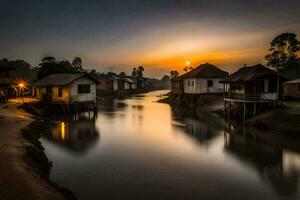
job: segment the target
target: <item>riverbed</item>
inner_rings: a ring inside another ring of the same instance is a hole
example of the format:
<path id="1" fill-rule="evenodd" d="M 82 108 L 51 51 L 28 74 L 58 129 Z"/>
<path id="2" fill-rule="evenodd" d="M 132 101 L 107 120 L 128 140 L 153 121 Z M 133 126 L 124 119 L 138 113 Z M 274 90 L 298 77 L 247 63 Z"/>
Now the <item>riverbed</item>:
<path id="1" fill-rule="evenodd" d="M 100 102 L 97 116 L 88 113 L 78 116 L 75 120 L 49 125 L 41 140 L 46 154 L 53 164 L 50 174 L 50 179 L 61 186 L 70 189 L 78 199 L 170 199 L 174 200 L 181 199 L 250 199 L 300 199 L 299 189 L 300 165 L 300 142 L 285 138 L 275 138 L 271 135 L 262 135 L 226 122 L 216 114 L 210 113 L 204 113 L 197 117 L 190 116 L 173 109 L 168 105 L 157 102 L 166 91 L 155 91 L 125 99 L 112 99 Z"/>

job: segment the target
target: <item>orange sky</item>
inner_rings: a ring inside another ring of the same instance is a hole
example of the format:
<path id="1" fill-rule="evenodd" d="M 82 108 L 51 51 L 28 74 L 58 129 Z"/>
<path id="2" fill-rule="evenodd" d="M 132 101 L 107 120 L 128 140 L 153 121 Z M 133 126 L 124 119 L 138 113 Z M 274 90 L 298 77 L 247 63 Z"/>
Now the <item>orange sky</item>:
<path id="1" fill-rule="evenodd" d="M 208 0 L 137 0 L 116 1 L 100 0 L 91 0 L 87 2 L 78 0 L 68 1 L 55 0 L 43 1 L 4 1 L 2 6 L 6 8 L 0 14 L 0 23 L 4 28 L 0 32 L 0 56 L 10 59 L 23 59 L 36 67 L 44 56 L 52 56 L 59 60 L 71 60 L 78 56 L 82 58 L 84 67 L 90 69 L 95 69 L 100 72 L 107 72 L 111 70 L 118 73 L 123 71 L 130 74 L 133 67 L 144 65 L 146 76 L 161 77 L 165 74 L 169 74 L 170 70 L 178 69 L 181 73 L 186 61 L 190 61 L 193 67 L 203 63 L 210 62 L 227 71 L 232 72 L 245 64 L 250 65 L 260 63 L 264 64 L 264 58 L 268 51 L 270 43 L 274 37 L 284 32 L 294 32 L 299 34 L 300 24 L 300 0 Z"/>

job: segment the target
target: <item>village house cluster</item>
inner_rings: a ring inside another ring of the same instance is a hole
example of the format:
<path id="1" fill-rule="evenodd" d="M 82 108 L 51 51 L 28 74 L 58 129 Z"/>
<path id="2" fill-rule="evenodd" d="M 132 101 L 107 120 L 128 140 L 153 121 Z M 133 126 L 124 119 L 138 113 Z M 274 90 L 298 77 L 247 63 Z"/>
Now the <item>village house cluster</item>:
<path id="1" fill-rule="evenodd" d="M 119 90 L 130 90 L 143 89 L 145 84 L 145 80 L 143 77 L 131 76 L 125 76 L 127 75 L 122 76 L 115 74 L 117 73 L 110 72 L 106 74 L 100 74 L 98 78 L 99 82 L 97 86 L 97 89 L 101 91 L 106 91 L 113 92 Z"/>
<path id="2" fill-rule="evenodd" d="M 267 105 L 271 105 L 275 106 L 282 103 L 284 98 L 300 98 L 300 79 L 288 80 L 283 76 L 272 70 L 260 64 L 253 66 L 244 66 L 231 75 L 227 72 L 211 64 L 208 63 L 200 65 L 196 68 L 180 76 L 175 77 L 171 79 L 172 84 L 171 95 L 198 95 L 197 98 L 201 98 L 201 94 L 218 94 L 224 96 L 224 109 L 225 113 L 231 113 L 232 108 L 238 106 L 242 111 L 245 117 L 246 113 L 251 113 L 254 115 L 263 107 Z M 30 85 L 32 97 L 44 102 L 69 105 L 80 104 L 90 104 L 96 107 L 97 97 L 103 94 L 113 94 L 119 91 L 142 91 L 145 87 L 145 78 L 134 73 L 130 76 L 123 74 L 118 74 L 111 72 L 105 74 L 79 73 L 59 73 L 49 75 Z M 10 71 L 14 69 L 2 66 L 1 65 L 0 70 L 0 99 L 3 103 L 10 97 L 15 96 L 18 91 L 18 83 L 14 82 L 10 77 Z"/>
<path id="3" fill-rule="evenodd" d="M 299 79 L 288 81 L 285 77 L 270 69 L 260 64 L 253 66 L 244 66 L 234 73 L 230 75 L 226 72 L 211 64 L 207 63 L 201 65 L 194 69 L 182 75 L 172 79 L 172 89 L 171 93 L 174 95 L 197 95 L 198 98 L 201 98 L 200 94 L 223 94 L 224 98 L 224 112 L 230 115 L 232 108 L 240 108 L 245 119 L 248 112 L 255 115 L 260 108 L 268 106 L 275 106 L 282 103 L 283 97 L 288 98 L 300 98 L 300 83 Z"/>

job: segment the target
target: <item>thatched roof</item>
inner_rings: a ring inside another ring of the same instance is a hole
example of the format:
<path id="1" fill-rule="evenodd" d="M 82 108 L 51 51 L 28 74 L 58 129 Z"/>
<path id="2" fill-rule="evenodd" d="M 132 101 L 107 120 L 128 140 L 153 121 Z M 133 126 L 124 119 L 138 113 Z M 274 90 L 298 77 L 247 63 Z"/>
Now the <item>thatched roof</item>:
<path id="1" fill-rule="evenodd" d="M 260 64 L 257 64 L 259 65 L 243 67 L 238 70 L 238 71 L 230 75 L 230 76 L 226 78 L 221 82 L 249 82 L 264 76 L 276 76 L 278 75 L 275 71 L 268 68 Z M 285 78 L 283 77 L 281 76 L 281 78 Z"/>
<path id="2" fill-rule="evenodd" d="M 75 74 L 67 73 L 59 73 L 57 74 L 53 74 L 46 77 L 31 85 L 36 87 L 49 86 L 64 86 L 68 85 L 79 78 L 84 77 L 86 77 L 92 80 L 97 83 L 99 82 L 87 74 L 85 73 L 73 73 Z"/>
<path id="3" fill-rule="evenodd" d="M 228 72 L 224 71 L 213 65 L 212 64 L 206 63 L 207 64 L 202 64 L 200 65 L 196 68 L 178 77 L 173 79 L 174 80 L 178 80 L 186 78 L 223 78 L 227 76 L 228 76 Z"/>

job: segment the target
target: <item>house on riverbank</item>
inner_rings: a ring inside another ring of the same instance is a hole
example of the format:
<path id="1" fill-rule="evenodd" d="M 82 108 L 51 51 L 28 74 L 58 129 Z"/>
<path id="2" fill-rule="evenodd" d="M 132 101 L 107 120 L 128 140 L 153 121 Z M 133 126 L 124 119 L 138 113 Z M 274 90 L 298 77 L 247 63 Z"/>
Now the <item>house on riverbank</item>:
<path id="1" fill-rule="evenodd" d="M 295 99 L 300 99 L 300 78 L 296 79 L 293 80 L 289 81 L 288 81 L 284 83 L 284 96 L 288 98 Z"/>
<path id="2" fill-rule="evenodd" d="M 133 90 L 137 89 L 137 84 L 134 80 L 134 79 L 129 76 L 125 76 L 127 77 L 122 77 L 122 79 L 124 82 L 124 90 Z"/>
<path id="3" fill-rule="evenodd" d="M 43 102 L 49 103 L 60 104 L 65 104 L 69 105 L 74 104 L 91 104 L 96 105 L 96 85 L 99 82 L 93 78 L 85 73 L 67 74 L 69 73 L 61 73 L 59 74 L 53 74 L 46 77 L 40 80 L 32 85 L 32 92 L 33 96 Z"/>
<path id="4" fill-rule="evenodd" d="M 97 86 L 97 90 L 102 91 L 104 91 L 108 93 L 112 93 L 118 90 L 133 90 L 137 89 L 137 81 L 133 78 L 129 76 L 125 76 L 123 77 L 111 72 L 110 72 L 106 74 L 101 74 L 98 78 L 99 83 Z"/>
<path id="5" fill-rule="evenodd" d="M 104 74 L 99 75 L 98 80 L 99 84 L 97 86 L 97 90 L 104 91 L 108 91 L 113 92 L 117 90 L 121 87 L 121 77 L 120 77 L 114 73 L 108 72 L 110 73 Z"/>
<path id="6" fill-rule="evenodd" d="M 207 63 L 206 64 L 202 64 L 196 68 L 180 76 L 173 79 L 172 80 L 172 93 L 175 94 L 219 94 L 223 93 L 223 83 L 219 82 L 225 77 L 228 76 L 228 73 L 211 64 Z"/>
<path id="7" fill-rule="evenodd" d="M 245 66 L 239 69 L 239 70 L 223 80 L 224 86 L 225 113 L 230 114 L 233 106 L 235 106 L 239 109 L 241 108 L 244 118 L 245 118 L 247 113 L 252 113 L 254 116 L 257 112 L 257 110 L 261 109 L 268 105 L 275 106 L 277 103 L 282 101 L 283 87 L 283 83 L 287 79 L 280 75 L 276 72 L 259 64 L 254 66 Z"/>

